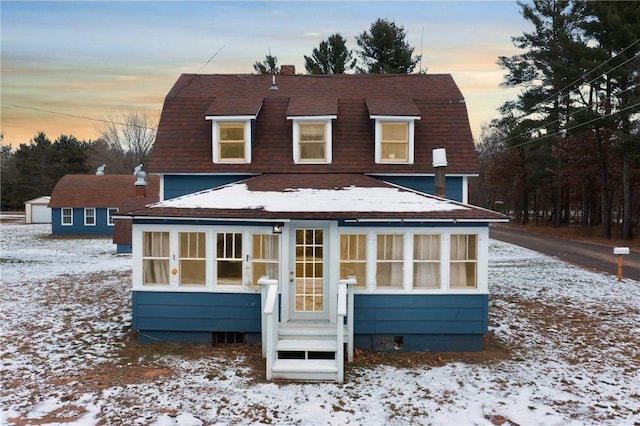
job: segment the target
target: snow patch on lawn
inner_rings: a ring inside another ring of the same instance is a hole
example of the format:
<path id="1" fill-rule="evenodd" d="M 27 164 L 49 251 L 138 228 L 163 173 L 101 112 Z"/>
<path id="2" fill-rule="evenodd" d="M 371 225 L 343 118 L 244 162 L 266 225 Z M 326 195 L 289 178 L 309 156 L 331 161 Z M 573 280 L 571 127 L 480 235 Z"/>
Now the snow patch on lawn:
<path id="1" fill-rule="evenodd" d="M 493 425 L 493 421 L 543 425 L 637 424 L 640 420 L 640 283 L 627 279 L 620 283 L 612 276 L 586 271 L 540 254 L 493 240 L 490 246 L 490 329 L 513 351 L 511 360 L 483 364 L 449 363 L 441 366 L 349 368 L 345 383 L 294 384 L 262 382 L 239 358 L 227 359 L 221 356 L 197 357 L 158 353 L 151 362 L 159 368 L 145 380 L 127 376 L 136 369 L 137 362 L 120 358 L 120 349 L 125 345 L 131 320 L 130 295 L 131 256 L 116 255 L 111 239 L 71 240 L 45 238 L 51 225 L 1 224 L 0 257 L 2 288 L 0 295 L 0 424 L 121 424 L 182 425 L 274 423 L 316 425 L 367 424 Z M 121 381 L 111 381 L 103 373 L 105 368 L 123 372 Z"/>

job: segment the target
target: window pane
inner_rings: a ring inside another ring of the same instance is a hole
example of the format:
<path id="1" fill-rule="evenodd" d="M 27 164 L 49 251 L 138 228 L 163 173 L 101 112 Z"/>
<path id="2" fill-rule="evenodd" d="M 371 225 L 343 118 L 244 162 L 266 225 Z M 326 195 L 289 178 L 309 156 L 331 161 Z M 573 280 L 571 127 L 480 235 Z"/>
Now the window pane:
<path id="1" fill-rule="evenodd" d="M 143 284 L 147 285 L 152 284 L 156 284 L 169 285 L 169 260 L 155 259 L 143 259 Z"/>
<path id="2" fill-rule="evenodd" d="M 244 150 L 245 146 L 244 142 L 237 143 L 238 142 L 225 142 L 220 144 L 220 159 L 244 159 L 245 155 L 244 154 Z"/>
<path id="3" fill-rule="evenodd" d="M 180 285 L 205 285 L 205 281 L 206 269 L 205 260 L 180 260 Z"/>
<path id="4" fill-rule="evenodd" d="M 408 123 L 403 122 L 401 123 L 381 123 L 381 157 L 383 160 L 394 161 L 408 161 Z"/>
<path id="5" fill-rule="evenodd" d="M 416 262 L 414 265 L 414 271 L 413 282 L 414 288 L 440 288 L 440 262 Z"/>
<path id="6" fill-rule="evenodd" d="M 325 160 L 325 143 L 310 143 L 306 142 L 300 144 L 300 160 Z"/>
<path id="7" fill-rule="evenodd" d="M 169 232 L 143 232 L 143 284 L 148 285 L 158 284 L 169 285 Z"/>
<path id="8" fill-rule="evenodd" d="M 408 123 L 403 122 L 401 123 L 381 123 L 382 133 L 381 137 L 382 141 L 389 141 L 406 142 L 408 139 Z"/>
<path id="9" fill-rule="evenodd" d="M 169 257 L 169 232 L 143 232 L 143 257 Z"/>
<path id="10" fill-rule="evenodd" d="M 219 123 L 219 139 L 221 142 L 230 141 L 244 141 L 244 123 L 240 122 L 235 122 L 231 123 Z"/>
<path id="11" fill-rule="evenodd" d="M 258 282 L 259 278 L 265 275 L 272 279 L 279 279 L 279 235 L 259 234 L 254 234 L 252 238 L 252 278 L 251 282 L 253 287 L 259 288 Z"/>
<path id="12" fill-rule="evenodd" d="M 340 236 L 340 279 L 345 279 L 351 276 L 356 276 L 356 287 L 366 287 L 366 234 L 345 234 Z"/>
<path id="13" fill-rule="evenodd" d="M 325 142 L 325 123 L 299 123 L 300 139 L 301 142 L 305 142 L 320 141 Z"/>
<path id="14" fill-rule="evenodd" d="M 379 287 L 390 287 L 401 288 L 403 284 L 403 235 L 393 234 L 379 234 L 377 237 L 377 252 L 376 285 Z"/>
<path id="15" fill-rule="evenodd" d="M 477 235 L 451 235 L 450 272 L 450 287 L 468 287 L 475 288 L 477 284 Z"/>

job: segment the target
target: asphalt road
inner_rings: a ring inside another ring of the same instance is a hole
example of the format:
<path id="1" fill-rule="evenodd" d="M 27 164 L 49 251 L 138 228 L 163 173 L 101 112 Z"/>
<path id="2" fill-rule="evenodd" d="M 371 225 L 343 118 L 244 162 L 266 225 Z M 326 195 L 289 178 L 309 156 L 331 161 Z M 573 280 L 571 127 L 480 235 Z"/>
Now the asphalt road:
<path id="1" fill-rule="evenodd" d="M 617 255 L 613 254 L 613 245 L 609 246 L 563 239 L 529 233 L 498 226 L 491 226 L 489 234 L 491 238 L 530 249 L 587 269 L 603 272 L 617 276 Z M 631 250 L 629 255 L 625 255 L 623 259 L 623 276 L 640 282 L 640 252 Z"/>

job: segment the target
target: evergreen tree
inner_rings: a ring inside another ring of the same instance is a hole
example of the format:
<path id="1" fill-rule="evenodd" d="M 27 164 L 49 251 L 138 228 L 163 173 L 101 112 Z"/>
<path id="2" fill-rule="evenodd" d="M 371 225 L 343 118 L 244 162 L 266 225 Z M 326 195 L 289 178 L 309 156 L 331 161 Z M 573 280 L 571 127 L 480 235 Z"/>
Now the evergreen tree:
<path id="1" fill-rule="evenodd" d="M 321 42 L 318 48 L 313 49 L 311 57 L 305 55 L 305 68 L 308 74 L 342 74 L 355 66 L 355 59 L 352 59 L 352 52 L 346 48 L 346 40 L 338 33 L 332 35 L 326 40 Z"/>
<path id="2" fill-rule="evenodd" d="M 414 50 L 405 40 L 406 36 L 403 26 L 396 26 L 395 22 L 390 22 L 384 19 L 379 18 L 373 23 L 368 31 L 364 31 L 356 37 L 356 41 L 361 50 L 358 53 L 363 63 L 363 67 L 356 67 L 357 72 L 361 73 L 384 74 L 407 74 L 412 72 L 417 64 L 420 60 L 422 56 L 412 57 Z"/>
<path id="3" fill-rule="evenodd" d="M 277 74 L 281 71 L 277 65 L 278 60 L 276 56 L 272 56 L 270 52 L 265 56 L 265 59 L 261 62 L 259 61 L 255 62 L 253 66 L 255 71 L 259 74 Z"/>

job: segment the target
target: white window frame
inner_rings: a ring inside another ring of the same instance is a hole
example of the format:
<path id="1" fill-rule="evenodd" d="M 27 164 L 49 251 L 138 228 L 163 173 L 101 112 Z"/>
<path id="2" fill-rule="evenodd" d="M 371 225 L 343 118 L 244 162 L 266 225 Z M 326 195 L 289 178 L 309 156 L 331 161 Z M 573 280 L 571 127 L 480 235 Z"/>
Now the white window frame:
<path id="1" fill-rule="evenodd" d="M 97 213 L 96 208 L 84 208 L 84 225 L 87 226 L 96 226 L 97 224 Z M 89 212 L 93 212 L 93 223 L 88 223 Z"/>
<path id="2" fill-rule="evenodd" d="M 375 123 L 374 127 L 375 139 L 375 162 L 378 164 L 413 164 L 415 156 L 414 154 L 415 150 L 415 120 L 419 120 L 421 116 L 389 116 L 373 115 L 370 117 Z M 395 123 L 404 123 L 408 124 L 408 145 L 407 160 L 397 161 L 391 161 L 382 158 L 382 123 Z"/>
<path id="3" fill-rule="evenodd" d="M 73 226 L 73 215 L 74 209 L 70 207 L 64 207 L 62 208 L 61 209 L 61 226 Z M 64 214 L 67 209 L 70 213 L 71 214 L 67 215 Z M 69 217 L 69 222 L 65 222 L 65 217 Z"/>
<path id="4" fill-rule="evenodd" d="M 226 164 L 251 164 L 252 130 L 252 120 L 255 120 L 256 116 L 241 116 L 208 116 L 204 118 L 212 121 L 212 153 L 213 163 Z M 219 123 L 228 123 L 230 122 L 239 122 L 244 123 L 244 137 L 245 141 L 244 152 L 245 156 L 244 159 L 234 159 L 228 160 L 220 158 L 219 127 Z"/>
<path id="5" fill-rule="evenodd" d="M 260 234 L 273 235 L 271 227 L 253 226 L 239 226 L 235 225 L 223 226 L 172 225 L 166 226 L 149 224 L 141 225 L 134 225 L 132 235 L 133 287 L 134 291 L 169 291 L 192 292 L 218 292 L 255 293 L 260 291 L 260 286 L 252 282 L 253 250 L 253 235 Z M 143 232 L 169 232 L 169 285 L 163 285 L 143 284 Z M 180 285 L 180 266 L 179 235 L 184 232 L 205 232 L 206 256 L 205 264 L 206 266 L 205 285 Z M 242 279 L 240 285 L 222 284 L 217 284 L 217 236 L 221 233 L 242 233 Z M 282 249 L 281 236 L 278 234 L 278 263 L 282 258 Z M 274 277 L 281 281 L 281 277 Z"/>
<path id="6" fill-rule="evenodd" d="M 334 115 L 325 116 L 287 117 L 287 119 L 292 121 L 293 133 L 293 160 L 295 164 L 332 164 L 332 121 L 338 117 Z M 300 158 L 300 129 L 299 125 L 305 123 L 324 124 L 325 132 L 325 160 L 316 159 L 308 160 Z"/>
<path id="7" fill-rule="evenodd" d="M 367 263 L 366 270 L 367 282 L 364 287 L 359 286 L 355 287 L 355 293 L 376 294 L 488 294 L 488 250 L 489 244 L 488 227 L 410 227 L 406 228 L 390 227 L 339 227 L 338 234 L 367 234 Z M 413 287 L 413 260 L 414 235 L 436 234 L 440 236 L 440 282 L 438 288 L 423 288 Z M 377 234 L 403 234 L 404 244 L 403 285 L 399 287 L 377 287 L 376 283 L 377 253 Z M 450 236 L 462 234 L 476 235 L 477 241 L 476 287 L 450 287 Z"/>
<path id="8" fill-rule="evenodd" d="M 107 226 L 114 226 L 115 224 L 115 218 L 112 217 L 118 213 L 119 209 L 117 208 L 107 208 Z"/>

